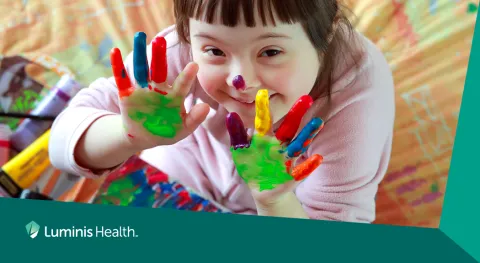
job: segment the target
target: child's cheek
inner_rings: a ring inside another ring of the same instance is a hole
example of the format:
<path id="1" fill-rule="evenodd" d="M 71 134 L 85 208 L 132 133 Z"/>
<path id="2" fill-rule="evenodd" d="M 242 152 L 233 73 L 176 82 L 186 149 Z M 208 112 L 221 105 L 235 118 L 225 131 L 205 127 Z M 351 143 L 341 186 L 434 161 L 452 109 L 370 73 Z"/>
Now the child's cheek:
<path id="1" fill-rule="evenodd" d="M 214 96 L 220 89 L 224 88 L 226 84 L 225 79 L 221 77 L 221 75 L 211 70 L 200 70 L 197 76 L 199 82 L 202 87 L 205 91 L 207 93 L 210 95 Z"/>
<path id="2" fill-rule="evenodd" d="M 284 72 L 279 74 L 278 74 L 276 78 L 270 82 L 272 84 L 268 86 L 270 86 L 278 93 L 282 94 L 283 95 L 288 95 L 290 88 L 291 79 L 289 75 L 291 74 L 288 72 Z"/>
<path id="3" fill-rule="evenodd" d="M 264 70 L 261 75 L 262 83 L 270 89 L 274 91 L 283 95 L 288 95 L 291 83 L 292 83 L 293 72 L 299 71 L 288 64 L 274 68 L 276 69 Z"/>
<path id="4" fill-rule="evenodd" d="M 288 97 L 290 101 L 295 101 L 301 96 L 309 93 L 316 79 L 316 72 L 311 69 L 302 68 L 298 63 L 292 63 L 293 67 L 286 67 L 279 72 L 277 80 L 278 84 L 276 91 Z M 301 70 L 298 69 L 301 68 Z"/>

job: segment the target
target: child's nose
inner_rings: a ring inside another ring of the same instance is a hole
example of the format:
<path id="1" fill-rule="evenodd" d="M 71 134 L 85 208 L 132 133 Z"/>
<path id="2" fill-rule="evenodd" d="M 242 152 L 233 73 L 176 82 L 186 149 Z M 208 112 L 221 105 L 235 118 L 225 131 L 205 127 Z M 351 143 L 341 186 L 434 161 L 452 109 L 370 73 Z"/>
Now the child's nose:
<path id="1" fill-rule="evenodd" d="M 242 68 L 242 70 L 231 70 L 231 71 L 228 77 L 227 82 L 229 86 L 234 87 L 238 90 L 242 91 L 253 88 L 258 87 L 259 85 L 257 74 L 253 68 L 254 67 L 249 67 L 247 68 Z"/>

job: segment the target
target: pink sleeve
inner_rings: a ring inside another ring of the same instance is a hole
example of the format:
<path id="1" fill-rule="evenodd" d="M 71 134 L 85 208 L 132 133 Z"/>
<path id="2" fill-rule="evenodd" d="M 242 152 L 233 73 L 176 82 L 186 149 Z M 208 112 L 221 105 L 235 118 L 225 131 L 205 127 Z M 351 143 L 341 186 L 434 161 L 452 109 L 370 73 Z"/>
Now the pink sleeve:
<path id="1" fill-rule="evenodd" d="M 74 174 L 87 177 L 94 177 L 111 173 L 119 166 L 109 170 L 105 170 L 100 173 L 95 173 L 78 165 L 74 158 L 74 150 L 80 138 L 93 122 L 104 116 L 120 113 L 118 101 L 118 92 L 115 81 L 113 77 L 107 78 L 100 78 L 91 83 L 89 87 L 82 90 L 72 99 L 68 106 L 56 119 L 52 126 L 49 147 L 49 152 L 52 165 L 61 170 Z M 171 26 L 158 34 L 158 36 L 164 36 L 167 41 L 168 76 L 167 81 L 171 84 L 185 65 L 183 58 L 189 55 L 183 55 L 173 26 Z M 124 59 L 125 66 L 128 74 L 132 82 L 135 83 L 135 79 L 133 73 L 133 52 L 130 52 Z M 151 43 L 147 48 L 149 62 L 151 58 Z"/>
<path id="2" fill-rule="evenodd" d="M 345 75 L 338 84 L 342 87 L 332 96 L 332 105 L 337 105 L 325 114 L 325 125 L 316 138 L 307 152 L 307 156 L 320 153 L 324 158 L 324 163 L 299 186 L 296 191 L 297 196 L 303 205 L 310 218 L 328 220 L 370 223 L 375 220 L 375 197 L 379 184 L 387 170 L 390 157 L 395 110 L 393 81 L 388 65 L 379 52 L 369 52 L 371 56 L 367 61 L 361 74 L 352 84 L 345 87 L 341 82 L 348 80 L 351 73 Z"/>

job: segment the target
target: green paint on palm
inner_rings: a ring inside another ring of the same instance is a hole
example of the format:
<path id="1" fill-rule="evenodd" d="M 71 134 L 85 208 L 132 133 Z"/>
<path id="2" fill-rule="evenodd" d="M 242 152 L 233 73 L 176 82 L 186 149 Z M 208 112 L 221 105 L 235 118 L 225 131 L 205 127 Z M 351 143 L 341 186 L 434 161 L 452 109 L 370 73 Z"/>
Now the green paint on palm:
<path id="1" fill-rule="evenodd" d="M 145 92 L 142 90 L 136 90 L 127 98 L 129 104 L 140 105 L 142 106 L 132 108 L 128 112 L 128 116 L 133 120 L 137 122 L 143 123 L 143 127 L 154 135 L 162 137 L 171 138 L 175 137 L 178 132 L 183 126 L 183 120 L 181 116 L 181 105 L 184 101 L 179 97 L 172 98 L 155 92 Z"/>
<path id="2" fill-rule="evenodd" d="M 260 191 L 274 189 L 276 186 L 281 185 L 293 179 L 286 170 L 284 154 L 280 153 L 281 146 L 276 138 L 265 136 L 253 135 L 250 148 L 240 148 L 235 150 L 231 147 L 231 151 L 235 165 L 239 174 L 247 184 L 251 182 L 258 185 Z"/>

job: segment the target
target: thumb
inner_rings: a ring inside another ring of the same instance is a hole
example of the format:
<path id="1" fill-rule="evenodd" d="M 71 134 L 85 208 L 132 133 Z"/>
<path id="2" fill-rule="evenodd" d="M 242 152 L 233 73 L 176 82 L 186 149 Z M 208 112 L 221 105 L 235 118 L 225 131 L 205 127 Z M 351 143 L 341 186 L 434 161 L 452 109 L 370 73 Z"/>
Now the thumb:
<path id="1" fill-rule="evenodd" d="M 199 68 L 198 64 L 194 63 L 195 62 L 190 62 L 178 76 L 174 82 L 173 87 L 174 93 L 178 96 L 183 97 L 187 96 L 195 81 Z"/>
<path id="2" fill-rule="evenodd" d="M 185 128 L 188 133 L 192 133 L 193 131 L 197 129 L 197 128 L 206 118 L 210 110 L 210 106 L 205 103 L 201 103 L 203 104 L 198 104 L 192 107 L 190 111 L 186 116 L 185 121 Z"/>

